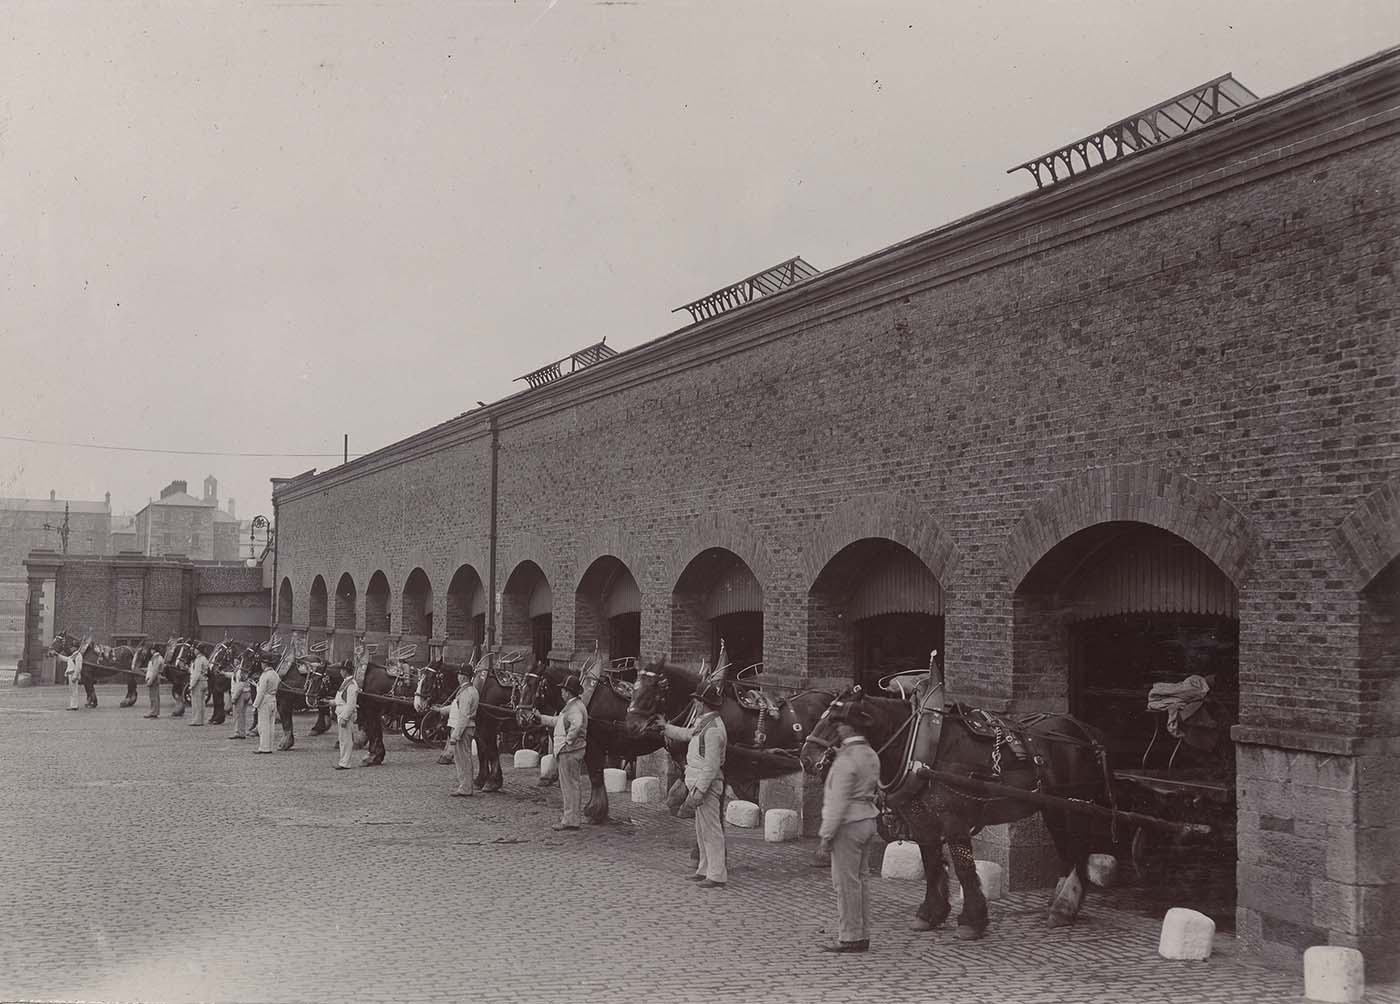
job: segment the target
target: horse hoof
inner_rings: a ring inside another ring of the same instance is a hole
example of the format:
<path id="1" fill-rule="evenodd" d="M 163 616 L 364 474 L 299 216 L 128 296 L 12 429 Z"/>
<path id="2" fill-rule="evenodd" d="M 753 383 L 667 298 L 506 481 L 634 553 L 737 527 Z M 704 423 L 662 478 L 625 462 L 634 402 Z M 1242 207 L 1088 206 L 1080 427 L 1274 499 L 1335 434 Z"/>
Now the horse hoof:
<path id="1" fill-rule="evenodd" d="M 1052 910 L 1048 915 L 1048 925 L 1053 928 L 1072 926 L 1074 918 L 1068 914 Z"/>
<path id="2" fill-rule="evenodd" d="M 956 937 L 960 940 L 967 941 L 980 940 L 984 935 L 985 931 L 968 925 L 960 924 L 957 929 Z"/>
<path id="3" fill-rule="evenodd" d="M 922 917 L 917 917 L 908 924 L 908 930 L 912 931 L 921 932 L 929 931 L 941 926 L 941 922 L 936 924 L 929 920 Z"/>

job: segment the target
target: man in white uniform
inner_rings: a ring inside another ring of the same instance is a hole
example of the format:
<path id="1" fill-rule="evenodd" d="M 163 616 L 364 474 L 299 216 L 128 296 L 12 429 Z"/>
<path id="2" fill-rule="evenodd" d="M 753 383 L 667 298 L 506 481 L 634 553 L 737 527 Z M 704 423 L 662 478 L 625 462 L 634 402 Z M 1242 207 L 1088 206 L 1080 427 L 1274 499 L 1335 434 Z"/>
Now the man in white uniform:
<path id="1" fill-rule="evenodd" d="M 261 754 L 271 754 L 276 710 L 276 697 L 282 674 L 291 666 L 293 656 L 289 653 L 283 656 L 277 668 L 267 667 L 260 676 L 253 704 L 253 708 L 257 723 L 259 736 L 259 747 L 255 752 Z"/>
<path id="2" fill-rule="evenodd" d="M 159 718 L 161 705 L 160 694 L 160 689 L 165 661 L 163 652 L 159 649 L 152 648 L 145 669 L 145 675 L 144 679 L 147 686 L 150 706 L 149 712 L 143 717 L 153 719 Z"/>
<path id="3" fill-rule="evenodd" d="M 553 749 L 558 767 L 559 782 L 563 799 L 562 819 L 551 828 L 557 831 L 575 831 L 580 829 L 584 799 L 583 762 L 586 751 L 586 737 L 588 718 L 586 707 L 580 697 L 582 690 L 580 678 L 571 673 L 560 687 L 570 697 L 557 715 L 538 715 L 542 724 L 553 727 Z"/>
<path id="4" fill-rule="evenodd" d="M 339 755 L 335 770 L 352 770 L 350 761 L 353 750 L 353 736 L 358 694 L 358 679 L 363 670 L 357 669 L 352 673 L 347 674 L 335 698 L 335 712 L 339 749 Z"/>
<path id="5" fill-rule="evenodd" d="M 210 664 L 208 657 L 196 647 L 195 656 L 191 664 L 189 685 L 191 706 L 193 713 L 193 719 L 188 725 L 193 726 L 203 726 L 205 722 L 205 696 Z"/>
<path id="6" fill-rule="evenodd" d="M 724 762 L 727 745 L 727 731 L 719 713 L 723 700 L 719 684 L 714 682 L 703 685 L 693 698 L 706 708 L 689 728 L 664 724 L 665 737 L 677 741 L 689 741 L 684 782 L 688 792 L 684 805 L 695 812 L 696 837 L 699 848 L 697 871 L 690 878 L 702 888 L 721 888 L 727 884 L 726 848 L 723 827 Z"/>
<path id="7" fill-rule="evenodd" d="M 476 717 L 479 705 L 479 694 L 474 684 L 474 676 L 463 672 L 459 687 L 446 708 L 458 783 L 456 789 L 450 793 L 455 797 L 472 797 L 475 793 L 473 785 L 473 766 L 471 748 L 476 732 Z"/>

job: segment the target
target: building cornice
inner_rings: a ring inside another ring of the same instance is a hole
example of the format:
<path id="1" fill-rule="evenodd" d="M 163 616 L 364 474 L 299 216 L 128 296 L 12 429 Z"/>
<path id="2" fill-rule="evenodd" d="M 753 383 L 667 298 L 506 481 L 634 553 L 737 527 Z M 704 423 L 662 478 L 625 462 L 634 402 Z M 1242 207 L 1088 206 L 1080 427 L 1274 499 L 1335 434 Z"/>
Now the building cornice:
<path id="1" fill-rule="evenodd" d="M 822 273 L 788 289 L 712 319 L 678 329 L 569 376 L 555 384 L 521 392 L 384 447 L 323 474 L 274 486 L 275 501 L 284 504 L 435 453 L 490 436 L 493 420 L 501 432 L 798 334 L 812 325 L 830 323 L 1147 218 L 1400 133 L 1400 48 L 1387 50 L 1233 112 L 1206 127 L 1075 178 L 1010 199 Z M 1150 274 L 1195 259 L 1166 251 Z"/>

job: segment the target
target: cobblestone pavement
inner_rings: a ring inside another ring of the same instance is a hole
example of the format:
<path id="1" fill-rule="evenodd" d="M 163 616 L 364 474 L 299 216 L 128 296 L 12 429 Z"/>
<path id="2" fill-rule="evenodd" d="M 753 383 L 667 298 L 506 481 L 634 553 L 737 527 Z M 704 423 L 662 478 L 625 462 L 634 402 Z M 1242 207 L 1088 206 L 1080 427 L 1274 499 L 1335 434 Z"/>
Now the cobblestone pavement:
<path id="1" fill-rule="evenodd" d="M 1015 893 L 995 903 L 989 938 L 959 943 L 949 928 L 928 935 L 905 931 L 922 884 L 874 879 L 873 952 L 859 957 L 817 952 L 834 909 L 828 874 L 809 865 L 813 843 L 765 845 L 759 832 L 730 830 L 731 884 L 727 890 L 703 891 L 686 881 L 691 825 L 615 796 L 613 825 L 560 835 L 549 831 L 560 802 L 557 788 L 538 789 L 532 772 L 507 772 L 507 791 L 470 800 L 447 797 L 454 771 L 434 763 L 435 752 L 391 736 L 385 766 L 335 773 L 332 735 L 311 738 L 301 717 L 294 751 L 254 758 L 251 741 L 229 741 L 227 727 L 190 728 L 184 719 L 143 720 L 141 708 L 117 710 L 120 688 L 106 686 L 97 711 L 67 712 L 61 688 L 0 689 L 0 756 L 5 764 L 0 867 L 0 1000 L 219 1001 L 745 1001 L 1170 1002 L 1301 1001 L 1301 975 L 1263 968 L 1240 956 L 1233 938 L 1221 936 L 1208 963 L 1171 963 L 1156 956 L 1157 922 L 1090 895 L 1078 926 L 1051 931 L 1043 922 L 1046 893 Z M 1400 1002 L 1400 987 L 1372 988 L 1369 1002 Z"/>

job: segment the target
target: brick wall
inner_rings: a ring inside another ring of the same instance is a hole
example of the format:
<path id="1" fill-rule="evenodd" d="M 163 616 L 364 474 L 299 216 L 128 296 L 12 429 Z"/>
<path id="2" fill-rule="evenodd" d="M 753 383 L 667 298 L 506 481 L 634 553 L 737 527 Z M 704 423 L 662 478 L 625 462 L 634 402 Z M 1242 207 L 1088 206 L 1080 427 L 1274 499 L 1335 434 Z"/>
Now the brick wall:
<path id="1" fill-rule="evenodd" d="M 747 565 L 764 590 L 764 662 L 779 682 L 841 680 L 818 578 L 839 549 L 871 537 L 898 543 L 922 559 L 944 589 L 947 674 L 952 695 L 996 708 L 1062 708 L 1068 700 L 1063 615 L 1054 598 L 1087 532 L 1107 523 L 1140 522 L 1172 532 L 1210 558 L 1239 591 L 1241 741 L 1326 750 L 1322 736 L 1385 738 L 1370 755 L 1394 757 L 1400 736 L 1380 694 L 1396 692 L 1396 666 L 1385 658 L 1388 628 L 1362 591 L 1400 552 L 1393 507 L 1400 481 L 1400 376 L 1393 267 L 1400 143 L 1395 126 L 1400 81 L 1395 56 L 1257 107 L 1251 114 L 1066 185 L 1024 197 L 834 271 L 784 295 L 663 339 L 561 382 L 488 408 L 499 424 L 496 592 L 503 593 L 498 640 L 520 642 L 522 596 L 505 585 L 529 562 L 552 586 L 555 659 L 591 645 L 592 616 L 577 590 L 592 563 L 609 554 L 625 562 L 642 592 L 642 653 L 695 661 L 707 649 L 702 586 L 686 569 L 714 548 Z M 382 570 L 396 599 L 413 567 L 428 573 L 440 635 L 447 624 L 445 583 L 465 564 L 489 580 L 489 418 L 468 415 L 279 496 L 279 566 L 303 611 L 313 578 L 351 572 L 358 586 Z M 1241 806 L 1241 861 L 1263 847 L 1260 818 Z M 1243 927 L 1273 945 L 1261 923 L 1271 907 L 1242 897 Z M 1352 935 L 1319 914 L 1312 929 L 1341 942 Z M 1240 784 L 1270 764 L 1245 757 Z M 1357 886 L 1341 875 L 1321 900 Z M 1242 866 L 1241 883 L 1267 882 Z"/>

